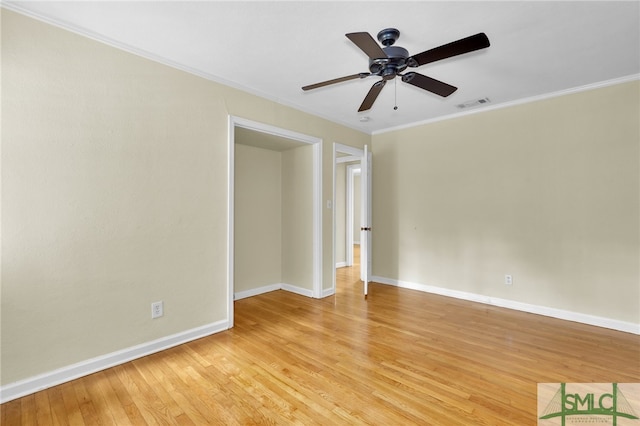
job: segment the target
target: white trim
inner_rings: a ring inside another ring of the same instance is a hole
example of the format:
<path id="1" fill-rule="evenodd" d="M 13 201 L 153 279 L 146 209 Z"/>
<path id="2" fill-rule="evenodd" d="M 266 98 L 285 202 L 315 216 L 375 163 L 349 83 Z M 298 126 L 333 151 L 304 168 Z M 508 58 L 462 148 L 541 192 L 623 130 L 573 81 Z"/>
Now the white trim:
<path id="1" fill-rule="evenodd" d="M 286 291 L 305 296 L 310 298 L 314 298 L 313 291 L 311 290 L 288 284 L 284 283 L 277 283 L 261 287 L 240 292 L 235 293 L 235 300 L 239 300 L 250 297 L 256 296 L 270 292 L 280 290 Z M 321 293 L 323 294 L 327 291 L 325 290 Z"/>
<path id="2" fill-rule="evenodd" d="M 4 403 L 90 374 L 152 354 L 159 352 L 184 343 L 211 335 L 229 329 L 229 323 L 224 320 L 188 330 L 138 345 L 93 358 L 70 365 L 0 387 L 0 403 Z"/>
<path id="3" fill-rule="evenodd" d="M 345 191 L 345 243 L 345 256 L 346 266 L 353 266 L 353 186 L 353 177 L 350 168 L 355 167 L 352 165 L 347 165 L 345 172 L 345 182 L 346 186 Z"/>
<path id="4" fill-rule="evenodd" d="M 359 162 L 361 159 L 361 157 L 359 157 L 350 155 L 348 156 L 338 157 L 335 161 L 336 164 L 339 164 L 351 162 Z"/>
<path id="5" fill-rule="evenodd" d="M 484 108 L 456 113 L 436 118 L 410 123 L 404 125 L 368 132 L 350 121 L 337 119 L 311 110 L 300 104 L 296 104 L 257 90 L 200 70 L 183 65 L 174 61 L 135 47 L 126 44 L 70 23 L 54 19 L 26 9 L 11 1 L 1 1 L 0 7 L 21 14 L 107 45 L 112 47 L 150 60 L 206 79 L 295 109 L 366 134 L 371 136 L 419 126 L 430 123 L 446 120 L 480 112 L 488 111 L 570 94 L 624 83 L 640 79 L 640 74 L 636 74 L 584 85 L 573 88 L 489 106 Z"/>
<path id="6" fill-rule="evenodd" d="M 322 187 L 322 139 L 320 138 L 236 116 L 230 115 L 228 121 L 228 194 L 227 265 L 228 269 L 227 276 L 227 287 L 229 322 L 233 326 L 233 303 L 235 299 L 233 270 L 234 266 L 234 182 L 235 166 L 234 157 L 235 141 L 234 130 L 235 126 L 255 131 L 298 141 L 304 143 L 311 144 L 313 149 L 312 168 L 313 215 L 312 219 L 313 233 L 312 274 L 313 288 L 309 297 L 322 298 L 322 292 Z M 288 290 L 295 293 L 307 295 L 306 291 L 300 292 L 293 290 Z M 299 287 L 289 286 L 291 288 L 296 289 Z"/>
<path id="7" fill-rule="evenodd" d="M 360 191 L 361 195 L 360 202 L 360 214 L 361 218 L 360 223 L 361 228 L 372 228 L 371 219 L 372 219 L 371 204 L 371 167 L 372 155 L 367 146 L 365 144 L 363 158 L 361 162 L 360 177 Z M 360 230 L 360 237 L 359 241 L 360 249 L 360 273 L 363 284 L 364 296 L 367 297 L 368 291 L 368 286 L 372 274 L 371 263 L 371 255 L 372 247 L 371 240 L 372 232 Z"/>
<path id="8" fill-rule="evenodd" d="M 640 324 L 631 323 L 613 319 L 548 307 L 504 299 L 428 285 L 387 278 L 376 276 L 372 276 L 372 281 L 383 284 L 425 292 L 475 302 L 551 317 L 615 330 L 640 335 Z"/>
<path id="9" fill-rule="evenodd" d="M 227 210 L 227 296 L 227 320 L 231 329 L 234 325 L 234 286 L 233 284 L 235 279 L 234 274 L 235 261 L 234 257 L 235 249 L 234 223 L 235 213 L 234 209 L 235 201 L 235 121 L 234 116 L 228 116 L 228 142 L 227 146 L 228 152 L 228 158 L 227 169 L 228 173 Z"/>
<path id="10" fill-rule="evenodd" d="M 322 139 L 312 136 L 286 129 L 244 118 L 237 116 L 230 116 L 232 119 L 235 126 L 275 136 L 286 138 L 309 144 L 316 144 L 322 142 Z"/>
<path id="11" fill-rule="evenodd" d="M 361 149 L 339 143 L 334 143 L 334 147 L 335 151 L 350 155 L 351 156 L 356 157 L 356 161 L 360 161 L 364 151 Z"/>
<path id="12" fill-rule="evenodd" d="M 175 61 L 113 39 L 103 35 L 67 22 L 55 19 L 24 8 L 15 2 L 2 0 L 0 7 L 26 16 L 109 46 L 172 68 L 188 73 L 225 86 L 269 100 L 278 104 L 287 106 L 309 114 L 366 134 L 368 133 L 352 122 L 344 120 L 340 120 L 312 110 L 301 104 L 291 102 L 284 100 L 280 97 L 272 95 L 204 71 L 184 65 Z"/>
<path id="13" fill-rule="evenodd" d="M 349 200 L 350 187 L 348 181 L 350 172 L 346 171 L 346 192 L 345 196 L 346 206 L 346 219 L 345 223 L 346 243 L 346 262 L 336 263 L 336 169 L 336 165 L 348 161 L 339 161 L 344 158 L 349 158 L 349 162 L 354 161 L 361 161 L 364 154 L 364 150 L 336 142 L 333 145 L 333 208 L 331 226 L 332 224 L 331 245 L 331 256 L 333 268 L 333 273 L 331 279 L 331 287 L 327 289 L 323 289 L 323 297 L 330 296 L 336 292 L 336 269 L 346 266 L 350 266 L 353 262 L 353 244 L 349 243 L 349 238 L 353 239 L 353 220 L 351 220 L 351 232 L 348 231 L 349 227 L 349 210 L 352 203 Z M 337 157 L 338 152 L 349 155 L 349 157 Z"/>
<path id="14" fill-rule="evenodd" d="M 327 297 L 335 294 L 335 288 L 329 288 L 327 289 L 323 289 L 322 298 Z"/>
<path id="15" fill-rule="evenodd" d="M 633 81 L 640 80 L 640 73 L 609 80 L 594 83 L 531 97 L 495 104 L 491 104 L 485 107 L 452 114 L 394 127 L 374 131 L 370 133 L 372 136 L 415 127 L 461 117 L 478 113 L 496 110 L 520 105 L 577 93 L 602 88 Z"/>
<path id="16" fill-rule="evenodd" d="M 336 263 L 336 171 L 336 165 L 345 162 L 340 159 L 349 158 L 349 162 L 354 161 L 360 162 L 365 152 L 362 149 L 335 142 L 333 144 L 332 166 L 333 188 L 332 197 L 333 201 L 332 224 L 332 263 L 333 267 L 332 282 L 332 286 L 328 289 L 323 289 L 323 297 L 335 294 L 336 288 L 336 269 L 340 267 L 350 266 L 349 259 L 353 257 L 353 246 L 347 242 L 350 234 L 352 238 L 352 233 L 347 232 L 349 225 L 345 223 L 345 230 L 347 243 L 346 252 L 346 262 Z M 346 194 L 345 198 L 346 204 L 346 218 L 345 222 L 349 221 L 348 214 L 350 204 L 349 197 L 348 172 L 345 172 Z M 337 157 L 337 151 L 348 155 L 348 157 Z M 348 254 L 351 250 L 351 255 Z"/>
<path id="17" fill-rule="evenodd" d="M 328 290 L 334 294 L 336 287 L 336 271 L 337 267 L 336 262 L 336 193 L 337 167 L 336 157 L 337 159 L 337 152 L 336 150 L 337 144 L 334 141 L 332 151 L 332 210 L 331 214 L 332 222 L 331 245 L 332 250 L 331 253 L 332 274 L 331 281 L 331 287 L 328 289 L 323 289 L 323 296 Z"/>
<path id="18" fill-rule="evenodd" d="M 323 145 L 321 139 L 317 139 L 313 144 L 313 237 L 313 296 L 321 299 L 323 282 L 322 277 L 322 220 L 323 214 L 322 191 L 322 151 Z"/>
<path id="19" fill-rule="evenodd" d="M 281 284 L 281 289 L 287 291 L 300 295 L 305 296 L 310 298 L 314 298 L 314 292 L 315 291 L 284 283 Z M 320 295 L 321 296 L 321 292 Z"/>
<path id="20" fill-rule="evenodd" d="M 356 234 L 356 230 L 353 225 L 355 217 L 354 204 L 354 195 L 356 190 L 354 183 L 355 175 L 361 175 L 361 163 L 348 165 L 346 169 L 346 222 L 345 226 L 346 234 L 346 260 L 347 266 L 352 266 L 354 263 L 353 244 L 360 244 L 360 232 L 357 233 L 357 242 L 354 236 Z M 362 212 L 362 198 L 361 196 L 360 208 L 360 212 Z M 364 152 L 361 157 L 364 156 Z"/>
<path id="21" fill-rule="evenodd" d="M 234 295 L 235 300 L 240 300 L 246 298 L 251 297 L 270 292 L 282 289 L 282 284 L 278 283 L 277 284 L 273 284 L 253 289 L 237 292 Z"/>

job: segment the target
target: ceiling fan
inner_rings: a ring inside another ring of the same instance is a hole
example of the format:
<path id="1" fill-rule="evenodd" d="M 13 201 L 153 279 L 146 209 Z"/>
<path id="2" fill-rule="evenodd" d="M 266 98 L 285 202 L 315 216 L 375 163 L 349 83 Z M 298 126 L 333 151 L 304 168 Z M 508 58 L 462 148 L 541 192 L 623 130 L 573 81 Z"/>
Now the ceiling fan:
<path id="1" fill-rule="evenodd" d="M 345 81 L 372 76 L 378 76 L 383 78 L 374 83 L 359 108 L 358 112 L 370 109 L 387 81 L 400 76 L 404 82 L 444 97 L 448 96 L 458 89 L 448 84 L 413 71 L 402 74 L 405 69 L 418 67 L 433 62 L 489 47 L 490 43 L 485 33 L 480 33 L 410 56 L 406 49 L 394 45 L 400 35 L 399 29 L 391 28 L 381 30 L 376 37 L 384 47 L 380 47 L 369 33 L 364 32 L 349 33 L 345 35 L 369 57 L 369 72 L 364 72 L 334 79 L 302 87 L 302 90 L 306 91 Z"/>

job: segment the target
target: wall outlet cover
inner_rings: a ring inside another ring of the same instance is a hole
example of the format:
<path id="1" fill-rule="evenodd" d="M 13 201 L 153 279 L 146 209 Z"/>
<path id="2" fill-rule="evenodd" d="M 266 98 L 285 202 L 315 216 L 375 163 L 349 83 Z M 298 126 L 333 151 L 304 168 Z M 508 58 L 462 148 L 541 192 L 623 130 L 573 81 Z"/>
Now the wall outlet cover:
<path id="1" fill-rule="evenodd" d="M 158 318 L 163 316 L 163 301 L 158 301 L 160 302 L 153 302 L 151 305 L 151 318 L 153 319 Z"/>

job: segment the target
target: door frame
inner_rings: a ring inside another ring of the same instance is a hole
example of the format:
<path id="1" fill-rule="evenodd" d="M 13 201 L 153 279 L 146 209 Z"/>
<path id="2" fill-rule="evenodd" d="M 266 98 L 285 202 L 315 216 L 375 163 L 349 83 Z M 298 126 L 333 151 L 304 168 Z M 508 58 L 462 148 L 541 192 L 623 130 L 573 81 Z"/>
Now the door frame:
<path id="1" fill-rule="evenodd" d="M 336 211 L 335 207 L 336 203 L 336 165 L 340 163 L 349 162 L 360 162 L 360 167 L 363 158 L 365 154 L 365 150 L 346 145 L 340 143 L 334 142 L 333 147 L 333 157 L 332 161 L 333 175 L 333 182 L 332 205 L 333 207 L 332 218 L 332 287 L 324 291 L 325 295 L 335 294 L 336 290 Z M 363 180 L 361 175 L 361 185 L 367 184 L 367 190 L 369 194 L 371 191 L 371 182 L 364 179 Z M 341 157 L 336 156 L 339 153 L 347 154 L 347 156 Z"/>
<path id="2" fill-rule="evenodd" d="M 361 268 L 361 279 L 364 283 L 364 296 L 367 297 L 368 292 L 368 288 L 372 273 L 372 178 L 372 153 L 365 144 L 363 159 L 361 162 L 361 234 L 360 248 Z"/>
<path id="3" fill-rule="evenodd" d="M 312 221 L 313 225 L 313 253 L 312 270 L 313 288 L 310 295 L 315 298 L 322 298 L 322 204 L 321 200 L 322 190 L 322 155 L 322 139 L 308 135 L 240 117 L 229 115 L 228 120 L 228 192 L 227 203 L 228 207 L 227 216 L 227 298 L 228 302 L 227 317 L 229 328 L 233 328 L 234 320 L 234 203 L 235 198 L 234 189 L 235 165 L 235 128 L 239 127 L 259 132 L 294 140 L 312 145 L 312 182 L 313 216 Z"/>
<path id="4" fill-rule="evenodd" d="M 353 236 L 356 230 L 353 225 L 356 213 L 354 208 L 355 202 L 355 191 L 360 191 L 362 188 L 355 188 L 355 177 L 361 175 L 361 163 L 356 164 L 347 165 L 346 172 L 346 220 L 347 222 L 345 227 L 346 229 L 346 262 L 347 266 L 353 266 L 354 260 L 353 250 L 354 240 Z M 362 203 L 362 197 L 360 197 L 361 201 Z"/>

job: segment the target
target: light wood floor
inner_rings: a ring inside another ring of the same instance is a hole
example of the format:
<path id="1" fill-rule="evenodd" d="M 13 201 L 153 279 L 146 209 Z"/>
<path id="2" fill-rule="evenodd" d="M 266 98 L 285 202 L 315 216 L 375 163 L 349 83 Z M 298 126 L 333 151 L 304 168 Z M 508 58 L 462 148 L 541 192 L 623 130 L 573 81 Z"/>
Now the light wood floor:
<path id="1" fill-rule="evenodd" d="M 339 269 L 337 295 L 317 301 L 280 290 L 235 302 L 235 328 L 1 405 L 1 425 L 196 424 L 293 424 L 316 425 L 360 424 L 383 425 L 536 425 L 536 388 L 538 382 L 640 382 L 640 336 L 372 283 L 367 301 L 362 296 L 362 285 L 352 267 Z"/>

